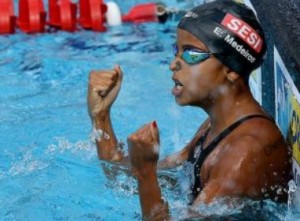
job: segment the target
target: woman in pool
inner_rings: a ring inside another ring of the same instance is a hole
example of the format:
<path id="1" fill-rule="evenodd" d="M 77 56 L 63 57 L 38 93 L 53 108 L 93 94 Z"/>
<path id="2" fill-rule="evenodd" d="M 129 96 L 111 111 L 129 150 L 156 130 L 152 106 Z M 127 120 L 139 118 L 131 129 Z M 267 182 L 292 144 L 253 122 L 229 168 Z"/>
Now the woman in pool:
<path id="1" fill-rule="evenodd" d="M 96 128 L 105 132 L 110 138 L 97 140 L 98 154 L 100 159 L 122 163 L 130 163 L 131 168 L 138 181 L 138 188 L 143 217 L 151 219 L 167 219 L 169 216 L 167 203 L 162 200 L 161 192 L 157 179 L 157 169 L 174 167 L 188 161 L 192 172 L 190 198 L 191 206 L 196 207 L 202 203 L 210 203 L 217 198 L 229 196 L 234 197 L 247 197 L 255 200 L 259 200 L 268 198 L 282 202 L 287 200 L 287 192 L 279 189 L 285 189 L 290 178 L 290 170 L 289 151 L 284 139 L 275 123 L 256 101 L 251 94 L 248 83 L 250 73 L 262 64 L 266 51 L 266 43 L 262 29 L 254 13 L 245 5 L 229 0 L 216 0 L 216 1 L 195 7 L 182 18 L 177 28 L 177 40 L 174 46 L 175 57 L 170 66 L 175 84 L 172 92 L 177 103 L 183 106 L 188 105 L 200 107 L 205 110 L 209 117 L 200 127 L 191 141 L 181 151 L 158 162 L 159 132 L 155 121 L 146 125 L 128 137 L 129 159 L 123 156 L 113 131 L 110 119 L 110 109 L 118 94 L 122 81 L 122 72 L 119 66 L 109 71 L 95 71 L 90 74 L 88 101 L 89 113 Z"/>

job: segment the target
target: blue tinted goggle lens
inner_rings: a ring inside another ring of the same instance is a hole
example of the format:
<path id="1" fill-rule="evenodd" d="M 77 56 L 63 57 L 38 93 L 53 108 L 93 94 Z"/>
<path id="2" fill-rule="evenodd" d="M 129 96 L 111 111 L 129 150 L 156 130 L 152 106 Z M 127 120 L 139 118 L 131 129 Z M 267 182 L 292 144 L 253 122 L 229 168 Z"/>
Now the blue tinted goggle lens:
<path id="1" fill-rule="evenodd" d="M 210 57 L 211 53 L 205 52 L 201 52 L 200 50 L 196 49 L 185 49 L 181 56 L 182 59 L 189 64 L 196 64 L 201 62 L 205 60 Z M 173 47 L 174 53 L 174 55 L 177 56 L 178 54 L 178 48 L 176 44 L 175 43 Z"/>

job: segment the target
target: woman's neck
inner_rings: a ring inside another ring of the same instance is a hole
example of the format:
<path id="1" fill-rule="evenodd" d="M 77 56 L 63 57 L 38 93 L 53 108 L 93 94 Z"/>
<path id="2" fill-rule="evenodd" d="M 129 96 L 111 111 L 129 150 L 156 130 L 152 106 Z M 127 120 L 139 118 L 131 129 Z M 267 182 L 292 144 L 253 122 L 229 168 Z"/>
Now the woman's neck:
<path id="1" fill-rule="evenodd" d="M 230 94 L 226 94 L 223 96 L 219 96 L 217 100 L 211 106 L 205 110 L 210 118 L 211 128 L 211 132 L 215 133 L 219 133 L 226 128 L 239 119 L 245 116 L 252 114 L 264 114 L 263 110 L 256 100 L 253 97 L 250 90 L 245 90 L 241 93 Z"/>

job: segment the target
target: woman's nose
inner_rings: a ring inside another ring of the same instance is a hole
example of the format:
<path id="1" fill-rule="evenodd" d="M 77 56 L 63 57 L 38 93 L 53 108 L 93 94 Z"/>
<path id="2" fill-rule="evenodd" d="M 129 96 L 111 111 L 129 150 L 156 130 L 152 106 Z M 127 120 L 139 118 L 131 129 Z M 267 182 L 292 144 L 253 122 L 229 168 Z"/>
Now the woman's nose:
<path id="1" fill-rule="evenodd" d="M 181 64 L 178 58 L 176 56 L 170 64 L 169 69 L 172 71 L 179 71 L 181 68 Z"/>

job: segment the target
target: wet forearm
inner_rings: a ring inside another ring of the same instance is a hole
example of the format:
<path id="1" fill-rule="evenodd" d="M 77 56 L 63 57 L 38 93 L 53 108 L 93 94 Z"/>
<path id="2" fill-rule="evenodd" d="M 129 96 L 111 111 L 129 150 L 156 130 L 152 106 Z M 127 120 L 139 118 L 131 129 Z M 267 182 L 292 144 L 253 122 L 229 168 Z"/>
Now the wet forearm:
<path id="1" fill-rule="evenodd" d="M 143 216 L 143 220 L 169 220 L 169 212 L 167 202 L 166 204 L 162 198 L 161 192 L 157 179 L 156 171 L 152 171 L 154 172 L 148 174 L 148 176 L 142 178 L 138 178 L 138 188 L 140 200 L 141 207 Z"/>
<path id="2" fill-rule="evenodd" d="M 118 142 L 116 137 L 114 133 L 110 117 L 110 113 L 111 112 L 107 111 L 106 112 L 102 112 L 97 115 L 93 120 L 94 126 L 97 131 L 98 135 L 98 138 L 96 139 L 98 154 L 99 158 L 102 159 L 112 161 L 117 161 L 121 159 L 122 155 L 121 156 L 121 151 L 118 146 Z"/>

